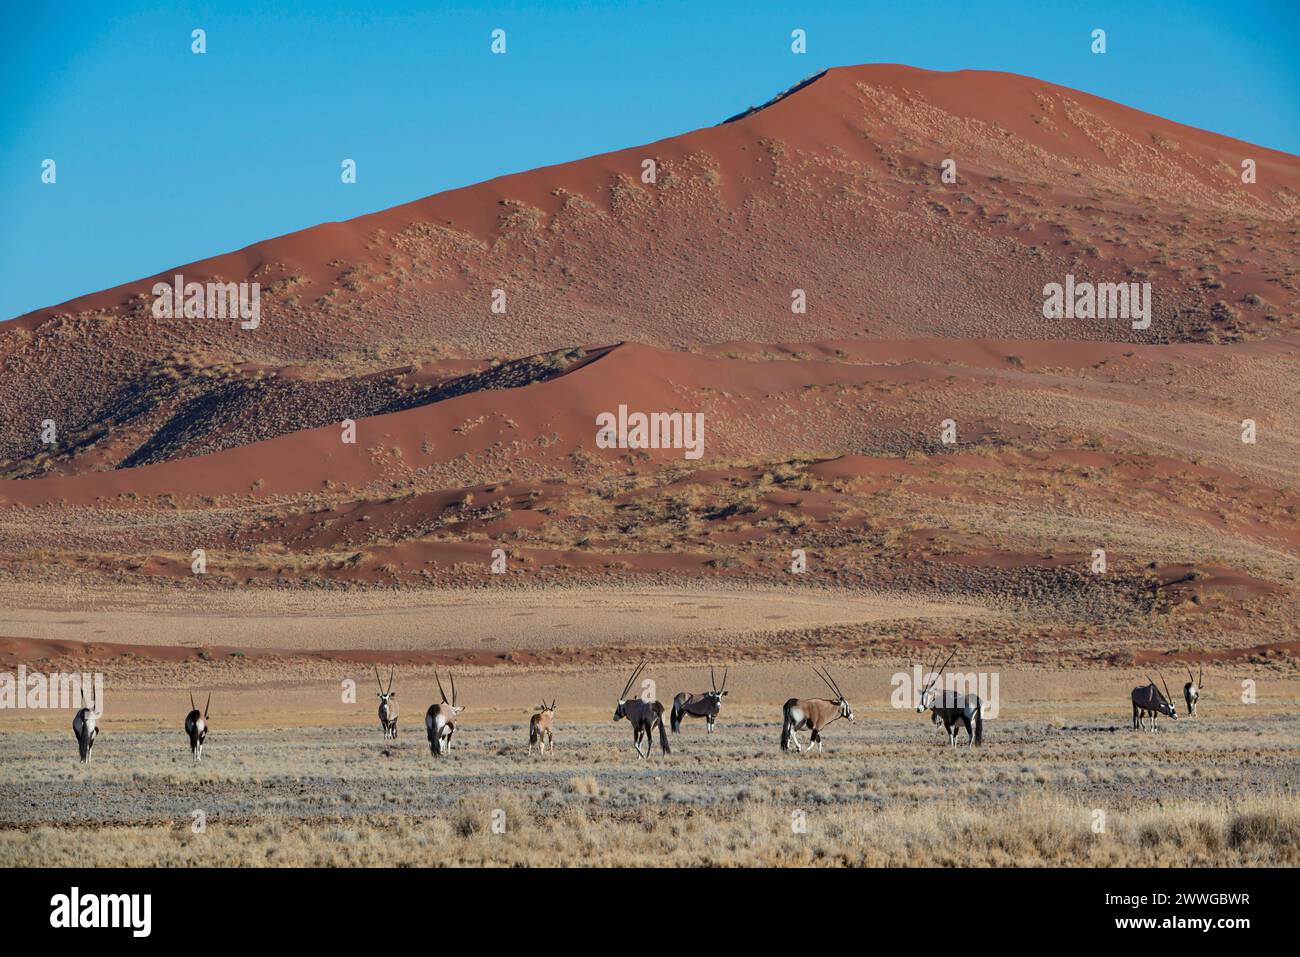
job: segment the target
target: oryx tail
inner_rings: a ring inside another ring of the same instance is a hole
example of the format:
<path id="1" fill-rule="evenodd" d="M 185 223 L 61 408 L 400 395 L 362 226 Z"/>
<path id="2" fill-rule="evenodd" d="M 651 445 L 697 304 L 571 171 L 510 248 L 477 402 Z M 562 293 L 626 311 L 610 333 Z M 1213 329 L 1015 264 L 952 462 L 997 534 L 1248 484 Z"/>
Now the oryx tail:
<path id="1" fill-rule="evenodd" d="M 782 751 L 788 750 L 792 732 L 793 732 L 796 722 L 792 714 L 799 700 L 791 697 L 783 706 L 783 720 L 780 740 L 780 744 Z"/>
<path id="2" fill-rule="evenodd" d="M 658 728 L 662 752 L 666 756 L 671 753 L 667 732 L 663 718 L 663 706 L 659 701 L 655 701 L 652 706 Z"/>

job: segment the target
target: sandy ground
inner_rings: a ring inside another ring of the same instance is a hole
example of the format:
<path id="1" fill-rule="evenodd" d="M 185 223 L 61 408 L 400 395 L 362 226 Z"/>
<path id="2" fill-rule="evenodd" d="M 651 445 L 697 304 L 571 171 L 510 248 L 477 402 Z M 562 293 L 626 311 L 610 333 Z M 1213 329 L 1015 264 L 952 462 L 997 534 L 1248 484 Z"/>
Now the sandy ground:
<path id="1" fill-rule="evenodd" d="M 447 648 L 479 648 L 502 651 L 576 645 L 632 643 L 714 637 L 786 626 L 810 627 L 898 619 L 986 618 L 992 613 L 976 604 L 819 590 L 691 587 L 655 588 L 622 587 L 533 590 L 450 589 L 413 595 L 385 593 L 357 594 L 215 593 L 199 597 L 140 593 L 93 593 L 69 606 L 56 593 L 28 591 L 8 598 L 35 604 L 4 613 L 5 632 L 40 639 L 199 647 L 207 643 L 252 648 L 315 650 L 354 648 L 420 650 Z"/>

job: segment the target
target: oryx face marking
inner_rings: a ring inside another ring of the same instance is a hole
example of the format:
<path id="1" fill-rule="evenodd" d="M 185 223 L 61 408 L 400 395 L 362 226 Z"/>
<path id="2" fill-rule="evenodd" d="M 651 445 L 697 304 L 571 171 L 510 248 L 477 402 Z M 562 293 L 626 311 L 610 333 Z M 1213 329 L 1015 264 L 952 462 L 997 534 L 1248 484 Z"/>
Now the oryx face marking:
<path id="1" fill-rule="evenodd" d="M 376 667 L 375 672 L 379 690 L 377 696 L 379 700 L 378 715 L 384 739 L 397 739 L 397 726 L 398 708 L 395 700 L 397 693 L 392 691 L 393 675 L 393 669 L 390 668 L 390 678 L 386 690 L 383 684 Z"/>

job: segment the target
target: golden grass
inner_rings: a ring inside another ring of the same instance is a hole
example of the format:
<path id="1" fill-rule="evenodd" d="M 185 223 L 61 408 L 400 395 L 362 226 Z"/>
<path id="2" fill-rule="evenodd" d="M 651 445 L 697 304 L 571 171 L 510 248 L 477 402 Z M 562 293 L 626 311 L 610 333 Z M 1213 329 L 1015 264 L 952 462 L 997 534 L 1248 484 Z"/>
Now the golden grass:
<path id="1" fill-rule="evenodd" d="M 599 789 L 590 778 L 569 790 L 563 804 L 546 808 L 512 794 L 496 800 L 480 795 L 423 818 L 391 817 L 298 821 L 272 817 L 239 824 L 210 823 L 202 835 L 183 825 L 0 830 L 0 865 L 7 866 L 611 866 L 1167 866 L 1294 866 L 1300 863 L 1300 804 L 1293 795 L 1277 792 L 1214 803 L 1172 802 L 1108 816 L 1104 831 L 1095 832 L 1093 810 L 1084 803 L 1048 793 L 1028 796 L 997 808 L 942 803 L 917 806 L 817 805 L 802 809 L 759 800 L 717 807 L 681 806 L 668 800 L 615 811 L 603 805 Z M 794 826 L 802 812 L 805 828 L 801 834 Z"/>

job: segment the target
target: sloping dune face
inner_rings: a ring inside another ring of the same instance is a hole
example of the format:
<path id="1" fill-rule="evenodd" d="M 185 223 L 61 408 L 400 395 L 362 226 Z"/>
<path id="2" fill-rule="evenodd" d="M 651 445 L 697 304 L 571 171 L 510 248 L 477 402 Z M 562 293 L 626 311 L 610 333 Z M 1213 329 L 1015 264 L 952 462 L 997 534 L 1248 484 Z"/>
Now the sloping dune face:
<path id="1" fill-rule="evenodd" d="M 1004 74 L 867 66 L 832 70 L 720 125 L 636 148 L 490 181 L 343 223 L 326 224 L 22 317 L 0 328 L 0 568 L 11 583 L 132 581 L 188 590 L 710 578 L 915 591 L 1013 609 L 1027 635 L 1097 654 L 1101 625 L 1152 643 L 1193 633 L 1199 642 L 1258 647 L 1261 629 L 1291 632 L 1300 539 L 1295 404 L 1300 160 L 1038 81 Z M 154 286 L 180 273 L 186 282 L 259 283 L 259 320 L 156 316 Z M 1047 317 L 1047 291 L 1123 283 L 1149 315 Z M 659 414 L 681 442 L 627 441 L 635 414 Z M 192 549 L 202 547 L 208 570 L 194 575 Z"/>

